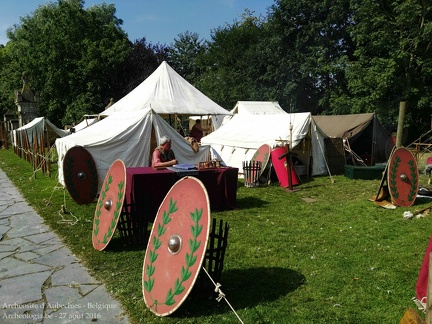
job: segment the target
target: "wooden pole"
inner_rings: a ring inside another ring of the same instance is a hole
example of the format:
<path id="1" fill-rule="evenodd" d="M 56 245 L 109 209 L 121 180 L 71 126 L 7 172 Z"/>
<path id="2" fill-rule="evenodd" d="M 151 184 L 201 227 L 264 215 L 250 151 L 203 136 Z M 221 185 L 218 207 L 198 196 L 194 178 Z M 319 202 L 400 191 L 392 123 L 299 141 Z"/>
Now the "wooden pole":
<path id="1" fill-rule="evenodd" d="M 36 130 L 32 135 L 33 143 L 33 149 L 32 147 L 33 153 L 33 161 L 32 159 L 33 167 L 33 171 L 36 171 L 38 166 L 39 161 L 39 157 L 38 152 L 39 154 L 38 141 L 38 135 Z"/>
<path id="2" fill-rule="evenodd" d="M 289 154 L 289 147 L 291 147 L 287 144 L 286 143 L 285 148 L 287 153 L 288 153 L 285 158 L 286 158 L 286 161 L 287 165 L 286 165 L 288 176 L 288 190 L 291 191 L 293 190 L 292 182 L 291 167 L 291 160 Z"/>
<path id="3" fill-rule="evenodd" d="M 401 101 L 400 103 L 399 110 L 398 125 L 397 129 L 396 144 L 396 148 L 400 147 L 402 144 L 403 129 L 405 114 L 407 103 L 406 101 Z"/>

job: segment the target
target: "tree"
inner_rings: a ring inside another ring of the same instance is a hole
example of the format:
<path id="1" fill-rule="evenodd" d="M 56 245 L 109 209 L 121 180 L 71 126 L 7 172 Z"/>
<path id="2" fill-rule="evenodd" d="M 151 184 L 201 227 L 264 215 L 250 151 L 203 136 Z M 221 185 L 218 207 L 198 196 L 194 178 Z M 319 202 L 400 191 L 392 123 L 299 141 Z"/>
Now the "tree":
<path id="1" fill-rule="evenodd" d="M 232 25 L 227 24 L 212 31 L 211 40 L 208 44 L 208 50 L 199 61 L 203 67 L 197 86 L 202 91 L 225 108 L 232 108 L 238 100 L 264 100 L 268 98 L 266 91 L 261 91 L 263 85 L 261 84 L 262 76 L 266 70 L 266 61 L 261 60 L 261 55 L 257 55 L 258 46 L 262 39 L 265 39 L 264 29 L 262 27 L 263 19 L 253 16 L 252 12 L 246 10 L 242 16 L 241 21 L 234 21 Z"/>
<path id="2" fill-rule="evenodd" d="M 68 124 L 79 121 L 84 114 L 95 113 L 102 110 L 112 87 L 112 80 L 120 65 L 130 52 L 131 46 L 126 34 L 121 28 L 122 21 L 115 16 L 116 8 L 112 5 L 95 5 L 85 10 L 83 8 L 84 1 L 78 0 L 58 0 L 58 3 L 51 3 L 38 7 L 32 16 L 23 17 L 20 24 L 8 29 L 7 35 L 10 40 L 6 45 L 8 60 L 8 70 L 10 74 L 0 78 L 14 78 L 25 70 L 29 72 L 32 77 L 32 87 L 40 91 L 39 113 L 56 123 Z"/>
<path id="3" fill-rule="evenodd" d="M 207 52 L 207 47 L 204 41 L 199 39 L 199 35 L 196 33 L 187 32 L 178 35 L 178 38 L 174 38 L 174 43 L 170 49 L 170 59 L 173 69 L 192 84 L 197 84 L 200 76 L 205 68 L 202 61 L 203 55 Z"/>
<path id="4" fill-rule="evenodd" d="M 346 93 L 344 70 L 347 61 L 352 55 L 352 43 L 347 29 L 350 24 L 350 13 L 349 0 L 326 0 L 321 2 L 300 0 L 279 0 L 272 6 L 267 25 L 269 38 L 267 44 L 268 67 L 266 77 L 270 83 L 275 83 L 275 96 L 283 106 L 288 106 L 293 111 L 309 111 L 313 113 L 328 113 L 334 98 Z"/>
<path id="5" fill-rule="evenodd" d="M 14 103 L 14 94 L 13 90 L 20 87 L 14 87 L 11 81 L 15 79 L 20 81 L 20 75 L 13 72 L 10 68 L 10 56 L 8 53 L 8 49 L 4 46 L 0 44 L 0 65 L 2 68 L 2 72 L 0 76 L 0 114 L 2 115 L 10 109 L 16 109 Z"/>
<path id="6" fill-rule="evenodd" d="M 406 126 L 411 126 L 411 138 L 415 138 L 422 133 L 429 129 L 432 98 L 432 2 L 425 0 L 414 0 L 380 1 L 367 0 L 360 2 L 353 1 L 354 17 L 355 23 L 351 29 L 356 45 L 355 60 L 348 66 L 347 71 L 350 89 L 355 97 L 352 101 L 357 110 L 360 106 L 370 111 L 378 111 L 382 117 L 387 116 L 387 123 L 395 125 L 397 120 L 400 101 L 408 101 L 408 108 L 406 115 Z"/>
<path id="7" fill-rule="evenodd" d="M 150 75 L 154 72 L 161 63 L 169 60 L 169 53 L 170 49 L 164 45 L 158 44 L 154 45 L 151 43 L 147 43 L 146 38 L 144 37 L 141 39 L 135 41 L 129 54 L 120 67 L 114 83 L 113 81 L 112 97 L 115 101 L 120 99 L 131 91 L 136 87 Z"/>

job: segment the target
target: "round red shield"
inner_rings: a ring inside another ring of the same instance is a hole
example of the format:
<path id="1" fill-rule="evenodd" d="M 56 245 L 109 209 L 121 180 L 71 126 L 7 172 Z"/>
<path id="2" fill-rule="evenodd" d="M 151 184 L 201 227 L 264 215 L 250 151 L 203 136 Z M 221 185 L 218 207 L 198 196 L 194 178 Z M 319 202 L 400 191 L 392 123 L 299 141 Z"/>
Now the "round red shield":
<path id="1" fill-rule="evenodd" d="M 69 149 L 64 156 L 63 165 L 63 174 L 66 188 L 74 201 L 80 205 L 92 203 L 96 197 L 98 188 L 98 176 L 95 163 L 90 153 L 84 148 L 80 146 L 76 146 Z"/>
<path id="2" fill-rule="evenodd" d="M 390 194 L 393 202 L 398 206 L 408 207 L 412 205 L 416 197 L 418 190 L 418 171 L 417 164 L 411 152 L 405 148 L 401 147 L 395 149 L 390 159 L 388 167 L 388 177 L 387 181 Z"/>
<path id="3" fill-rule="evenodd" d="M 266 168 L 268 163 L 270 160 L 270 156 L 271 148 L 269 145 L 265 144 L 264 144 L 260 146 L 252 158 L 252 161 L 258 161 L 262 163 L 261 168 L 259 175 L 260 177 Z"/>
<path id="4" fill-rule="evenodd" d="M 210 223 L 210 208 L 208 194 L 201 181 L 193 177 L 184 177 L 173 185 L 160 206 L 152 228 L 144 260 L 142 278 L 142 287 L 145 304 L 152 312 L 159 316 L 165 316 L 174 312 L 185 300 L 192 289 L 201 268 L 207 245 Z"/>
<path id="5" fill-rule="evenodd" d="M 124 200 L 126 185 L 126 169 L 122 160 L 115 160 L 108 171 L 103 183 L 98 201 L 96 207 L 93 225 L 92 236 L 93 247 L 97 250 L 102 251 L 109 243 L 115 231 L 121 213 Z"/>

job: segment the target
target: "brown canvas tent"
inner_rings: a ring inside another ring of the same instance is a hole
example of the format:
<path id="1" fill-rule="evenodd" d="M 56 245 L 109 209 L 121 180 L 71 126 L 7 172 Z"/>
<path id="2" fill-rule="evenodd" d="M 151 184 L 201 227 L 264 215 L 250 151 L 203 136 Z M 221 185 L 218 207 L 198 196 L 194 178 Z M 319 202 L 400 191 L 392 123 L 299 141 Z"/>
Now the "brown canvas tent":
<path id="1" fill-rule="evenodd" d="M 336 173 L 343 173 L 345 164 L 355 164 L 360 162 L 353 157 L 357 157 L 364 160 L 364 157 L 368 157 L 366 164 L 371 165 L 386 162 L 388 157 L 386 153 L 389 139 L 391 135 L 381 124 L 374 113 L 365 113 L 361 114 L 339 115 L 314 116 L 312 117 L 317 125 L 327 137 L 325 141 L 327 160 L 329 167 Z"/>

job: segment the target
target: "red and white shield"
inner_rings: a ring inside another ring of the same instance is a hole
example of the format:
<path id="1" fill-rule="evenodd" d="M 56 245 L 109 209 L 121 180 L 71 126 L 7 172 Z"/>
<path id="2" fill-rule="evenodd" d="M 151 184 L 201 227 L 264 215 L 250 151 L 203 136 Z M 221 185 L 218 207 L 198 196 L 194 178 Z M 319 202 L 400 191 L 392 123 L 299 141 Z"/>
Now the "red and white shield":
<path id="1" fill-rule="evenodd" d="M 166 316 L 174 312 L 184 301 L 192 289 L 201 268 L 205 255 L 209 233 L 210 223 L 210 208 L 208 194 L 201 181 L 193 177 L 184 177 L 173 185 L 160 206 L 152 228 L 144 260 L 142 278 L 142 287 L 145 304 L 156 316 Z"/>
<path id="2" fill-rule="evenodd" d="M 112 237 L 116 229 L 123 205 L 126 187 L 126 168 L 122 160 L 115 160 L 108 171 L 103 183 L 98 201 L 96 207 L 93 225 L 92 236 L 93 247 L 97 250 L 101 251 L 106 248 Z"/>

